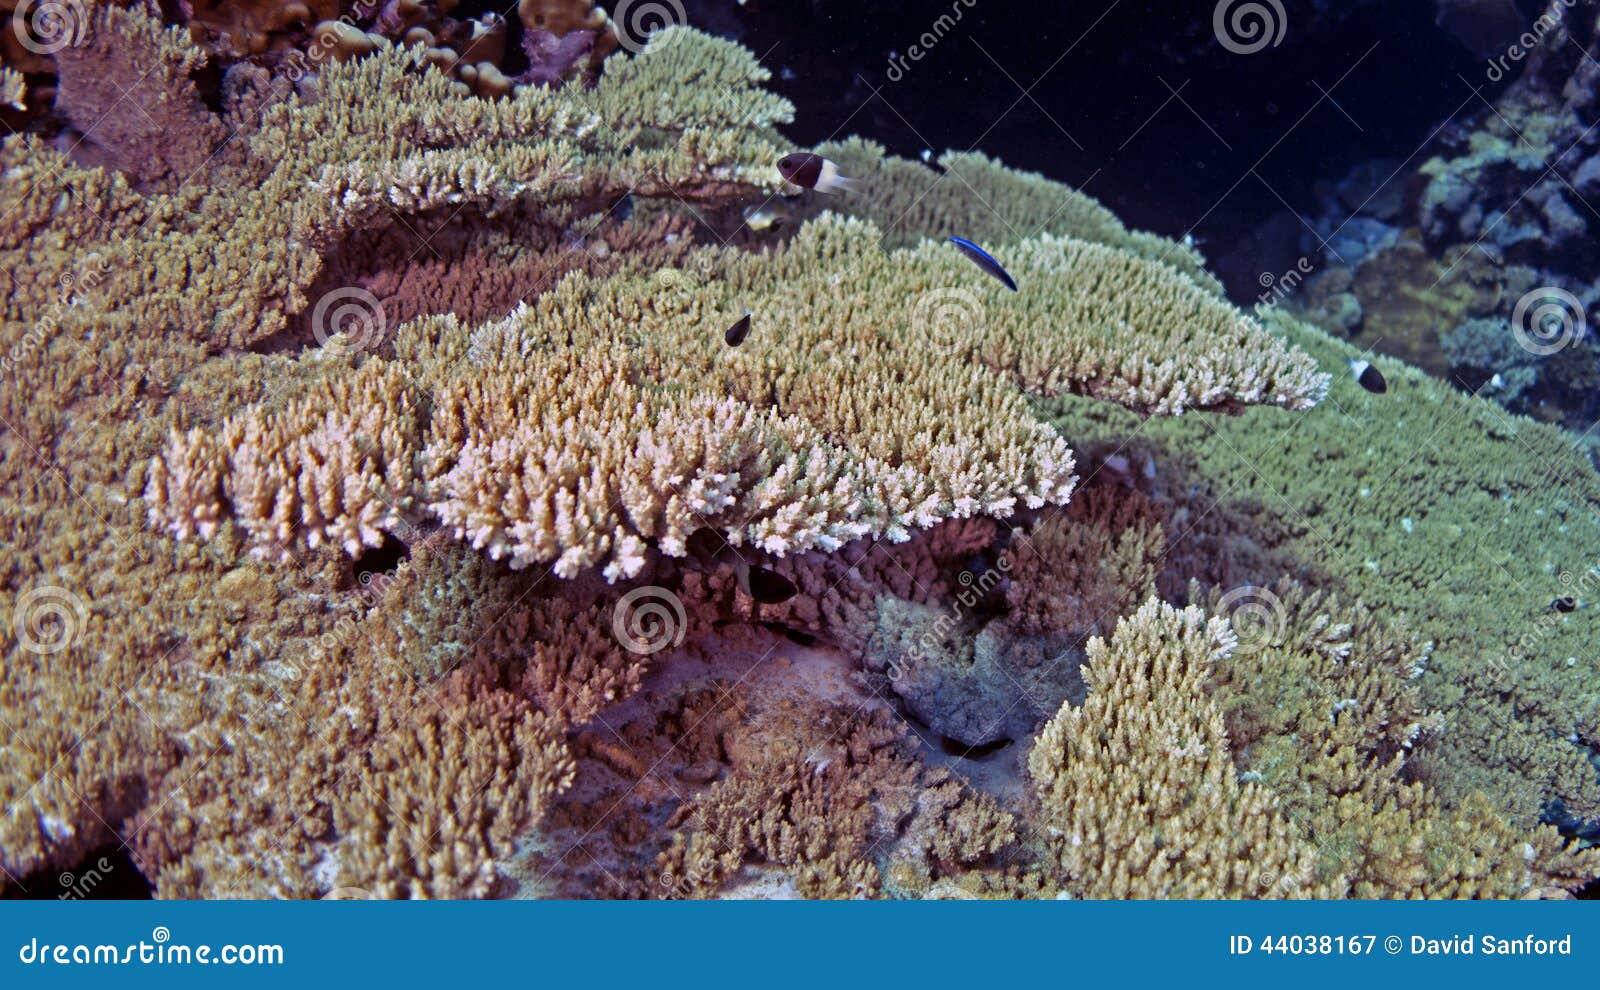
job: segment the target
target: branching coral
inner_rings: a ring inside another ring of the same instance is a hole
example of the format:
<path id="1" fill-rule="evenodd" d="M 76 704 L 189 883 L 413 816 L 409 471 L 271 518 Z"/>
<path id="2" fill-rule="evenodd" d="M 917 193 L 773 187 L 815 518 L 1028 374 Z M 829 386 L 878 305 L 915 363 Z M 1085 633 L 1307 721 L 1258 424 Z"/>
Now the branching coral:
<path id="1" fill-rule="evenodd" d="M 521 212 L 546 241 L 635 186 L 698 201 L 757 190 L 773 156 L 759 131 L 788 112 L 781 100 L 751 90 L 761 71 L 745 51 L 689 33 L 675 40 L 678 67 L 704 56 L 726 88 L 692 102 L 721 121 L 711 135 L 691 116 L 629 115 L 639 94 L 620 84 L 478 104 L 403 52 L 324 67 L 308 97 L 248 66 L 225 81 L 227 141 L 209 148 L 210 126 L 182 124 L 163 149 L 137 128 L 90 128 L 122 164 L 166 163 L 141 180 L 72 162 L 30 137 L 4 142 L 4 374 L 33 387 L 0 389 L 0 492 L 32 524 L 0 530 L 1 716 L 8 728 L 0 865 L 14 877 L 59 864 L 114 836 L 126 839 L 160 894 L 315 896 L 342 884 L 390 896 L 483 896 L 510 840 L 570 778 L 563 733 L 639 683 L 640 658 L 623 653 L 609 627 L 610 603 L 583 596 L 559 605 L 512 581 L 460 581 L 468 563 L 427 563 L 423 534 L 403 531 L 417 563 L 403 565 L 404 602 L 357 593 L 337 559 L 314 551 L 267 563 L 237 558 L 243 544 L 218 529 L 222 497 L 254 503 L 269 527 L 251 538 L 361 545 L 378 528 L 394 529 L 414 467 L 413 411 L 397 404 L 403 365 L 353 362 L 341 336 L 307 362 L 206 352 L 275 336 L 312 304 L 304 292 L 364 225 L 404 224 L 406 203 L 467 222 L 495 208 Z M 152 105 L 163 112 L 197 112 L 188 73 L 202 56 L 140 16 L 110 9 L 97 13 L 88 45 L 62 62 L 62 85 L 95 107 L 97 59 L 148 68 Z M 136 481 L 189 496 L 185 527 L 212 535 L 203 548 L 148 547 L 121 491 L 130 467 L 139 475 L 166 435 L 191 443 L 164 476 Z M 228 409 L 275 397 L 259 425 L 294 422 L 293 430 L 216 432 Z M 331 199 L 329 185 L 387 195 L 376 174 L 398 183 L 389 206 Z M 204 436 L 253 465 L 224 478 Z M 601 116 L 629 129 L 629 147 L 603 126 Z M 636 75 L 634 84 L 660 89 L 668 79 Z"/>
<path id="2" fill-rule="evenodd" d="M 189 184 L 175 193 L 137 197 L 122 178 L 76 168 L 53 154 L 11 141 L 6 149 L 8 167 L 21 167 L 11 206 L 44 231 L 16 245 L 7 265 L 13 272 L 48 272 L 47 283 L 73 267 L 72 259 L 93 252 L 104 256 L 106 275 L 99 299 L 139 299 L 139 308 L 116 316 L 216 345 L 248 345 L 276 335 L 313 302 L 306 295 L 327 255 L 358 234 L 434 210 L 453 216 L 537 205 L 525 222 L 563 230 L 583 206 L 602 211 L 623 194 L 701 201 L 744 195 L 776 179 L 768 128 L 789 118 L 788 103 L 755 88 L 766 73 L 738 46 L 681 29 L 653 36 L 663 50 L 609 75 L 592 90 L 531 90 L 494 103 L 459 93 L 415 52 L 396 51 L 323 67 L 310 100 L 286 96 L 283 87 L 246 75 L 239 77 L 239 105 L 256 111 L 219 150 L 208 139 L 215 127 L 184 127 L 179 133 L 189 148 L 159 147 L 147 129 L 108 129 L 118 160 L 171 163 L 201 161 L 212 174 L 188 173 Z M 181 72 L 204 57 L 174 30 L 158 34 L 140 16 L 108 9 L 97 19 L 92 37 L 119 34 L 119 60 L 162 67 L 175 108 L 192 106 L 195 92 Z M 63 65 L 63 89 L 77 90 L 76 75 L 102 70 L 89 49 Z M 715 91 L 697 86 L 672 99 L 679 77 L 718 83 Z M 75 324 L 86 315 L 68 311 L 61 322 Z"/>
<path id="3" fill-rule="evenodd" d="M 1451 810 L 1405 770 L 1413 745 L 1438 722 L 1421 709 L 1415 684 L 1427 650 L 1394 635 L 1363 608 L 1350 609 L 1284 582 L 1265 596 L 1280 610 L 1269 627 L 1250 622 L 1236 629 L 1192 606 L 1182 612 L 1153 601 L 1120 625 L 1112 639 L 1091 642 L 1085 674 L 1092 691 L 1082 708 L 1065 707 L 1037 742 L 1028 762 L 1039 789 L 1041 820 L 1067 889 L 1091 896 L 1245 896 L 1472 897 L 1562 896 L 1600 870 L 1600 852 L 1571 852 L 1553 828 L 1523 829 L 1509 823 L 1476 793 Z M 1229 599 L 1213 591 L 1209 608 L 1228 614 Z"/>
<path id="4" fill-rule="evenodd" d="M 1315 849 L 1296 835 L 1267 789 L 1238 781 L 1221 712 L 1207 697 L 1206 684 L 1214 665 L 1228 656 L 1237 642 L 1226 624 L 1193 607 L 1180 611 L 1153 600 L 1120 624 L 1111 640 L 1091 639 L 1085 673 L 1091 692 L 1082 708 L 1066 706 L 1037 739 L 1028 760 L 1055 858 L 1069 889 L 1089 898 L 1324 896 L 1338 893 L 1341 883 L 1317 880 Z"/>
<path id="5" fill-rule="evenodd" d="M 948 866 L 980 861 L 1008 845 L 1014 838 L 1011 816 L 997 809 L 990 799 L 968 793 L 945 772 L 922 770 L 902 753 L 904 728 L 884 711 L 867 714 L 838 708 L 816 712 L 775 712 L 768 717 L 780 727 L 747 734 L 743 743 L 735 742 L 736 771 L 678 809 L 671 823 L 682 827 L 658 861 L 664 884 L 673 896 L 708 896 L 734 879 L 748 862 L 783 869 L 802 897 L 838 898 L 876 896 L 883 878 L 874 860 L 908 828 L 917 849 L 906 856 Z M 739 746 L 756 747 L 752 754 L 737 753 Z"/>
<path id="6" fill-rule="evenodd" d="M 1066 513 L 1052 516 L 1014 535 L 1010 551 L 1006 597 L 1008 625 L 1019 632 L 1032 635 L 1065 630 L 1102 634 L 1108 633 L 1112 622 L 1155 593 L 1155 577 L 1166 548 L 1163 531 L 1147 498 L 1138 492 L 1101 485 L 1081 489 Z"/>
<path id="7" fill-rule="evenodd" d="M 698 211 L 732 210 L 776 185 L 777 126 L 790 112 L 745 50 L 679 28 L 657 34 L 640 58 L 613 57 L 594 88 L 528 89 L 481 101 L 436 69 L 425 44 L 330 60 L 293 86 L 267 60 L 223 68 L 220 116 L 196 96 L 201 51 L 136 14 L 105 11 L 88 44 L 59 61 L 62 106 L 89 138 L 77 161 L 33 138 L 3 145 L 4 372 L 32 388 L 0 390 L 0 493 L 26 525 L 0 526 L 0 711 L 11 768 L 0 781 L 0 866 L 16 874 L 62 865 L 106 839 L 125 839 L 161 896 L 317 896 L 343 886 L 382 896 L 497 895 L 542 815 L 565 836 L 601 829 L 618 864 L 616 894 L 735 895 L 758 873 L 809 894 L 1336 893 L 1520 894 L 1570 886 L 1595 870 L 1524 820 L 1548 794 L 1590 812 L 1568 735 L 1597 736 L 1581 690 L 1550 682 L 1549 657 L 1575 654 L 1583 617 L 1556 620 L 1505 679 L 1518 704 L 1502 752 L 1468 757 L 1504 709 L 1474 677 L 1404 679 L 1417 653 L 1387 640 L 1366 614 L 1290 595 L 1294 635 L 1246 656 L 1221 624 L 1153 603 L 1090 652 L 1091 679 L 1033 749 L 1039 813 L 1014 797 L 980 798 L 903 737 L 890 708 L 1009 676 L 1013 693 L 1077 678 L 1078 640 L 1191 575 L 1266 565 L 1245 539 L 1197 563 L 1190 532 L 1213 523 L 1202 475 L 1234 482 L 1258 501 L 1215 513 L 1231 523 L 1319 499 L 1340 515 L 1335 549 L 1379 548 L 1320 568 L 1399 601 L 1442 585 L 1433 670 L 1491 653 L 1490 625 L 1444 630 L 1482 599 L 1380 527 L 1416 510 L 1355 502 L 1386 460 L 1410 495 L 1431 490 L 1395 445 L 1433 394 L 1395 367 L 1383 427 L 1352 443 L 1337 410 L 1308 451 L 1281 439 L 1303 419 L 1138 418 L 1263 403 L 1306 410 L 1328 386 L 1300 346 L 1337 368 L 1338 349 L 1295 323 L 1267 328 L 1222 302 L 1189 250 L 1129 232 L 1086 198 L 974 156 L 947 156 L 945 178 L 866 148 L 849 164 L 875 191 L 837 204 L 869 213 L 928 194 L 904 223 L 821 216 L 759 254 L 692 246 Z M 1438 401 L 1477 431 L 1456 457 L 1554 466 L 1560 483 L 1494 484 L 1546 512 L 1526 528 L 1580 527 L 1594 486 L 1544 434 Z M 840 645 L 865 671 L 818 649 L 768 706 L 717 668 L 716 642 L 772 635 L 763 622 Z M 898 689 L 866 661 L 916 611 L 953 613 L 951 663 L 928 694 Z M 624 592 L 606 578 L 682 596 L 685 648 L 653 672 L 616 629 Z M 138 66 L 173 129 L 167 148 L 140 126 L 84 126 L 109 99 L 93 85 L 107 64 Z M 1066 509 L 1076 464 L 1064 440 L 1106 447 L 1141 429 L 1139 492 L 1102 483 Z M 915 241 L 953 226 L 994 243 L 1024 288 L 1004 295 L 945 245 Z M 377 299 L 369 334 L 338 334 L 316 314 L 354 288 Z M 757 604 L 736 577 L 737 557 L 790 578 L 795 598 Z M 572 892 L 582 840 L 546 856 L 557 890 Z M 1289 460 L 1271 485 L 1229 460 L 1237 451 Z M 1018 696 L 1010 740 L 1031 729 L 1038 700 Z M 1292 551 L 1312 530 L 1294 517 L 1270 530 Z M 1377 416 L 1364 394 L 1339 384 L 1341 410 Z M 755 329 L 737 349 L 721 333 L 748 309 Z M 1424 704 L 1460 719 L 1423 738 Z"/>
<path id="8" fill-rule="evenodd" d="M 1447 808 L 1408 768 L 1416 744 L 1449 727 L 1437 714 L 1423 711 L 1418 685 L 1433 644 L 1417 644 L 1389 629 L 1370 609 L 1350 607 L 1285 582 L 1263 596 L 1275 613 L 1240 630 L 1246 645 L 1216 665 L 1213 694 L 1226 716 L 1231 744 L 1247 774 L 1280 796 L 1283 812 L 1317 846 L 1320 877 L 1345 876 L 1355 897 L 1516 897 L 1556 893 L 1581 885 L 1600 868 L 1600 852 L 1572 853 L 1553 827 L 1521 828 L 1507 822 L 1481 794 L 1470 794 L 1457 809 Z M 1229 604 L 1219 590 L 1210 593 L 1209 609 L 1226 613 Z"/>

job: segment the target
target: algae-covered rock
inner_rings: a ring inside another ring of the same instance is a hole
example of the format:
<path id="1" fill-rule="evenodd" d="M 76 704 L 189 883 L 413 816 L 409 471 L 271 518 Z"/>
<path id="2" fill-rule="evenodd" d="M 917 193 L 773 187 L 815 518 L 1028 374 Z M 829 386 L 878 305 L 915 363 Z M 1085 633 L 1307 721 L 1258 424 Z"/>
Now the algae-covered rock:
<path id="1" fill-rule="evenodd" d="M 1077 670 L 1082 658 L 1082 635 L 1056 633 L 1030 637 L 1016 636 L 1001 622 L 991 622 L 974 635 L 950 610 L 886 597 L 879 602 L 876 628 L 865 652 L 866 669 L 887 677 L 888 691 L 901 700 L 909 713 L 953 745 L 973 749 L 1016 740 L 1027 735 L 1067 699 L 1082 696 L 1082 679 Z"/>

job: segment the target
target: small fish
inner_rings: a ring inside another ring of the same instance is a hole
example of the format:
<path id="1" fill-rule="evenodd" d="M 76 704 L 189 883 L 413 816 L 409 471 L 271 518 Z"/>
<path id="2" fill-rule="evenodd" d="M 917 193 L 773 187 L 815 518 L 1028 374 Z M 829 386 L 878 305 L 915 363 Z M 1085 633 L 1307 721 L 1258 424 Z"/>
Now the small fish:
<path id="1" fill-rule="evenodd" d="M 727 329 L 725 337 L 726 344 L 730 347 L 738 347 L 747 337 L 751 327 L 752 313 L 747 311 L 743 316 Z"/>
<path id="2" fill-rule="evenodd" d="M 947 170 L 937 159 L 931 148 L 924 148 L 919 155 L 920 159 L 925 165 L 943 175 Z"/>
<path id="3" fill-rule="evenodd" d="M 998 261 L 977 245 L 963 238 L 953 236 L 948 239 L 980 268 L 1003 283 L 1013 292 L 1018 291 L 1017 284 Z"/>
<path id="4" fill-rule="evenodd" d="M 792 218 L 789 212 L 781 204 L 774 202 L 749 205 L 743 212 L 744 223 L 751 231 L 762 232 L 770 229 L 777 230 L 789 224 Z"/>
<path id="5" fill-rule="evenodd" d="M 751 565 L 741 559 L 735 563 L 736 576 L 740 588 L 744 593 L 759 604 L 778 604 L 793 598 L 797 593 L 797 587 L 790 579 L 776 572 L 758 565 Z"/>
<path id="6" fill-rule="evenodd" d="M 619 221 L 625 222 L 630 219 L 634 211 L 635 203 L 631 193 L 624 195 L 615 202 L 609 211 L 610 216 Z"/>
<path id="7" fill-rule="evenodd" d="M 1349 359 L 1349 365 L 1353 376 L 1361 387 L 1374 394 L 1384 394 L 1387 390 L 1387 384 L 1382 374 L 1372 365 L 1364 359 Z"/>
<path id="8" fill-rule="evenodd" d="M 833 162 L 818 155 L 810 153 L 793 153 L 779 160 L 777 167 L 784 179 L 794 185 L 824 193 L 852 190 L 856 185 L 856 180 L 842 176 Z"/>
<path id="9" fill-rule="evenodd" d="M 1561 596 L 1552 601 L 1549 607 L 1550 611 L 1566 613 L 1574 611 L 1577 606 L 1577 600 L 1572 596 Z"/>

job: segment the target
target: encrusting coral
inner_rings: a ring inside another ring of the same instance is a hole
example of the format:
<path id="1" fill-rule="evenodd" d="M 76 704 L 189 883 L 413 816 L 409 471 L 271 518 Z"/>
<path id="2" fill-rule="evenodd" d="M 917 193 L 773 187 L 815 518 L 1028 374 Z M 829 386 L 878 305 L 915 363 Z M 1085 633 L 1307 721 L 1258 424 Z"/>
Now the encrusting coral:
<path id="1" fill-rule="evenodd" d="M 85 46 L 57 62 L 61 142 L 14 136 L 2 145 L 0 371 L 30 387 L 0 389 L 0 490 L 13 523 L 0 528 L 1 868 L 24 879 L 109 842 L 125 844 L 159 896 L 494 896 L 518 891 L 514 865 L 534 856 L 553 882 L 519 892 L 574 891 L 595 832 L 617 895 L 737 896 L 761 881 L 819 896 L 993 896 L 1332 893 L 1512 896 L 1571 888 L 1600 870 L 1530 820 L 1553 797 L 1573 816 L 1598 818 L 1582 743 L 1600 736 L 1572 667 L 1586 613 L 1537 626 L 1497 678 L 1466 672 L 1507 645 L 1480 614 L 1493 574 L 1441 575 L 1439 541 L 1450 542 L 1434 478 L 1395 446 L 1437 405 L 1466 425 L 1439 468 L 1485 488 L 1469 509 L 1527 504 L 1513 537 L 1544 556 L 1517 561 L 1495 535 L 1484 550 L 1536 590 L 1578 564 L 1558 528 L 1583 529 L 1600 484 L 1547 433 L 1433 392 L 1395 365 L 1384 407 L 1342 379 L 1316 410 L 1342 353 L 1326 336 L 1272 313 L 1263 324 L 1225 303 L 1189 248 L 1130 232 L 1086 198 L 972 155 L 948 157 L 946 175 L 904 162 L 857 168 L 881 194 L 739 250 L 703 246 L 708 218 L 779 192 L 777 132 L 790 113 L 748 51 L 679 27 L 609 59 L 593 88 L 523 86 L 492 100 L 472 96 L 414 44 L 323 60 L 297 80 L 277 61 L 208 53 L 138 13 L 97 10 Z M 1312 578 L 1406 612 L 1436 645 L 1423 677 L 1416 637 L 1385 634 L 1369 614 L 1281 588 L 1294 633 L 1247 656 L 1187 584 L 1269 580 L 1317 553 L 1295 507 L 1319 500 L 1339 519 Z M 991 761 L 898 718 L 921 697 L 994 702 L 944 660 L 927 694 L 871 664 L 912 613 L 953 617 L 939 627 L 974 671 L 1026 676 Z M 87 120 L 109 100 L 94 78 L 110 64 L 145 71 L 157 126 Z M 1025 290 L 1005 294 L 935 236 L 956 219 L 994 244 Z M 669 596 L 660 651 L 629 636 L 625 611 L 643 593 Z M 1005 782 L 1036 720 L 1057 716 L 1032 753 L 1037 802 Z M 795 585 L 789 601 L 756 601 L 747 577 L 758 564 Z M 774 628 L 812 645 L 773 675 Z M 1363 504 L 1391 467 L 1410 504 Z M 1107 766 L 1094 717 L 1098 712 L 1131 758 Z M 929 210 L 881 217 L 903 180 Z M 1144 882 L 1127 871 L 1181 844 L 1184 853 Z M 1235 484 L 1253 503 L 1208 504 L 1207 483 Z M 985 795 L 935 762 L 989 769 Z M 1101 819 L 1106 783 L 1088 767 L 1116 774 L 1123 799 Z M 1158 782 L 1206 790 L 1192 806 L 1155 792 Z M 738 349 L 721 335 L 747 309 L 754 329 Z M 1089 649 L 1087 698 L 1077 668 L 1083 638 L 1119 628 Z M 1299 415 L 1180 416 L 1279 405 Z M 219 114 L 192 80 L 221 77 Z M 1237 450 L 1273 467 L 1269 480 L 1237 464 Z M 729 654 L 749 655 L 751 678 L 729 677 Z M 1351 412 L 1383 423 L 1351 440 Z M 1071 502 L 1074 473 L 1105 472 Z M 1414 546 L 1388 530 L 1420 518 Z M 1262 866 L 1238 855 L 1253 835 Z"/>

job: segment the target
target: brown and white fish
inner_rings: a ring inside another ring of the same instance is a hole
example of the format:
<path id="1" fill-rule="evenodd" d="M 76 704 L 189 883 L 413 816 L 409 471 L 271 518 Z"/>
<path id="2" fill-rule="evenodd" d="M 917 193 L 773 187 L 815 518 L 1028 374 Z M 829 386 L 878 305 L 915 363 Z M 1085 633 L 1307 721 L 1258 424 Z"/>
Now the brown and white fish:
<path id="1" fill-rule="evenodd" d="M 784 179 L 794 185 L 824 193 L 844 192 L 854 189 L 858 181 L 840 175 L 837 166 L 831 161 L 813 153 L 793 153 L 779 160 L 776 166 Z"/>

